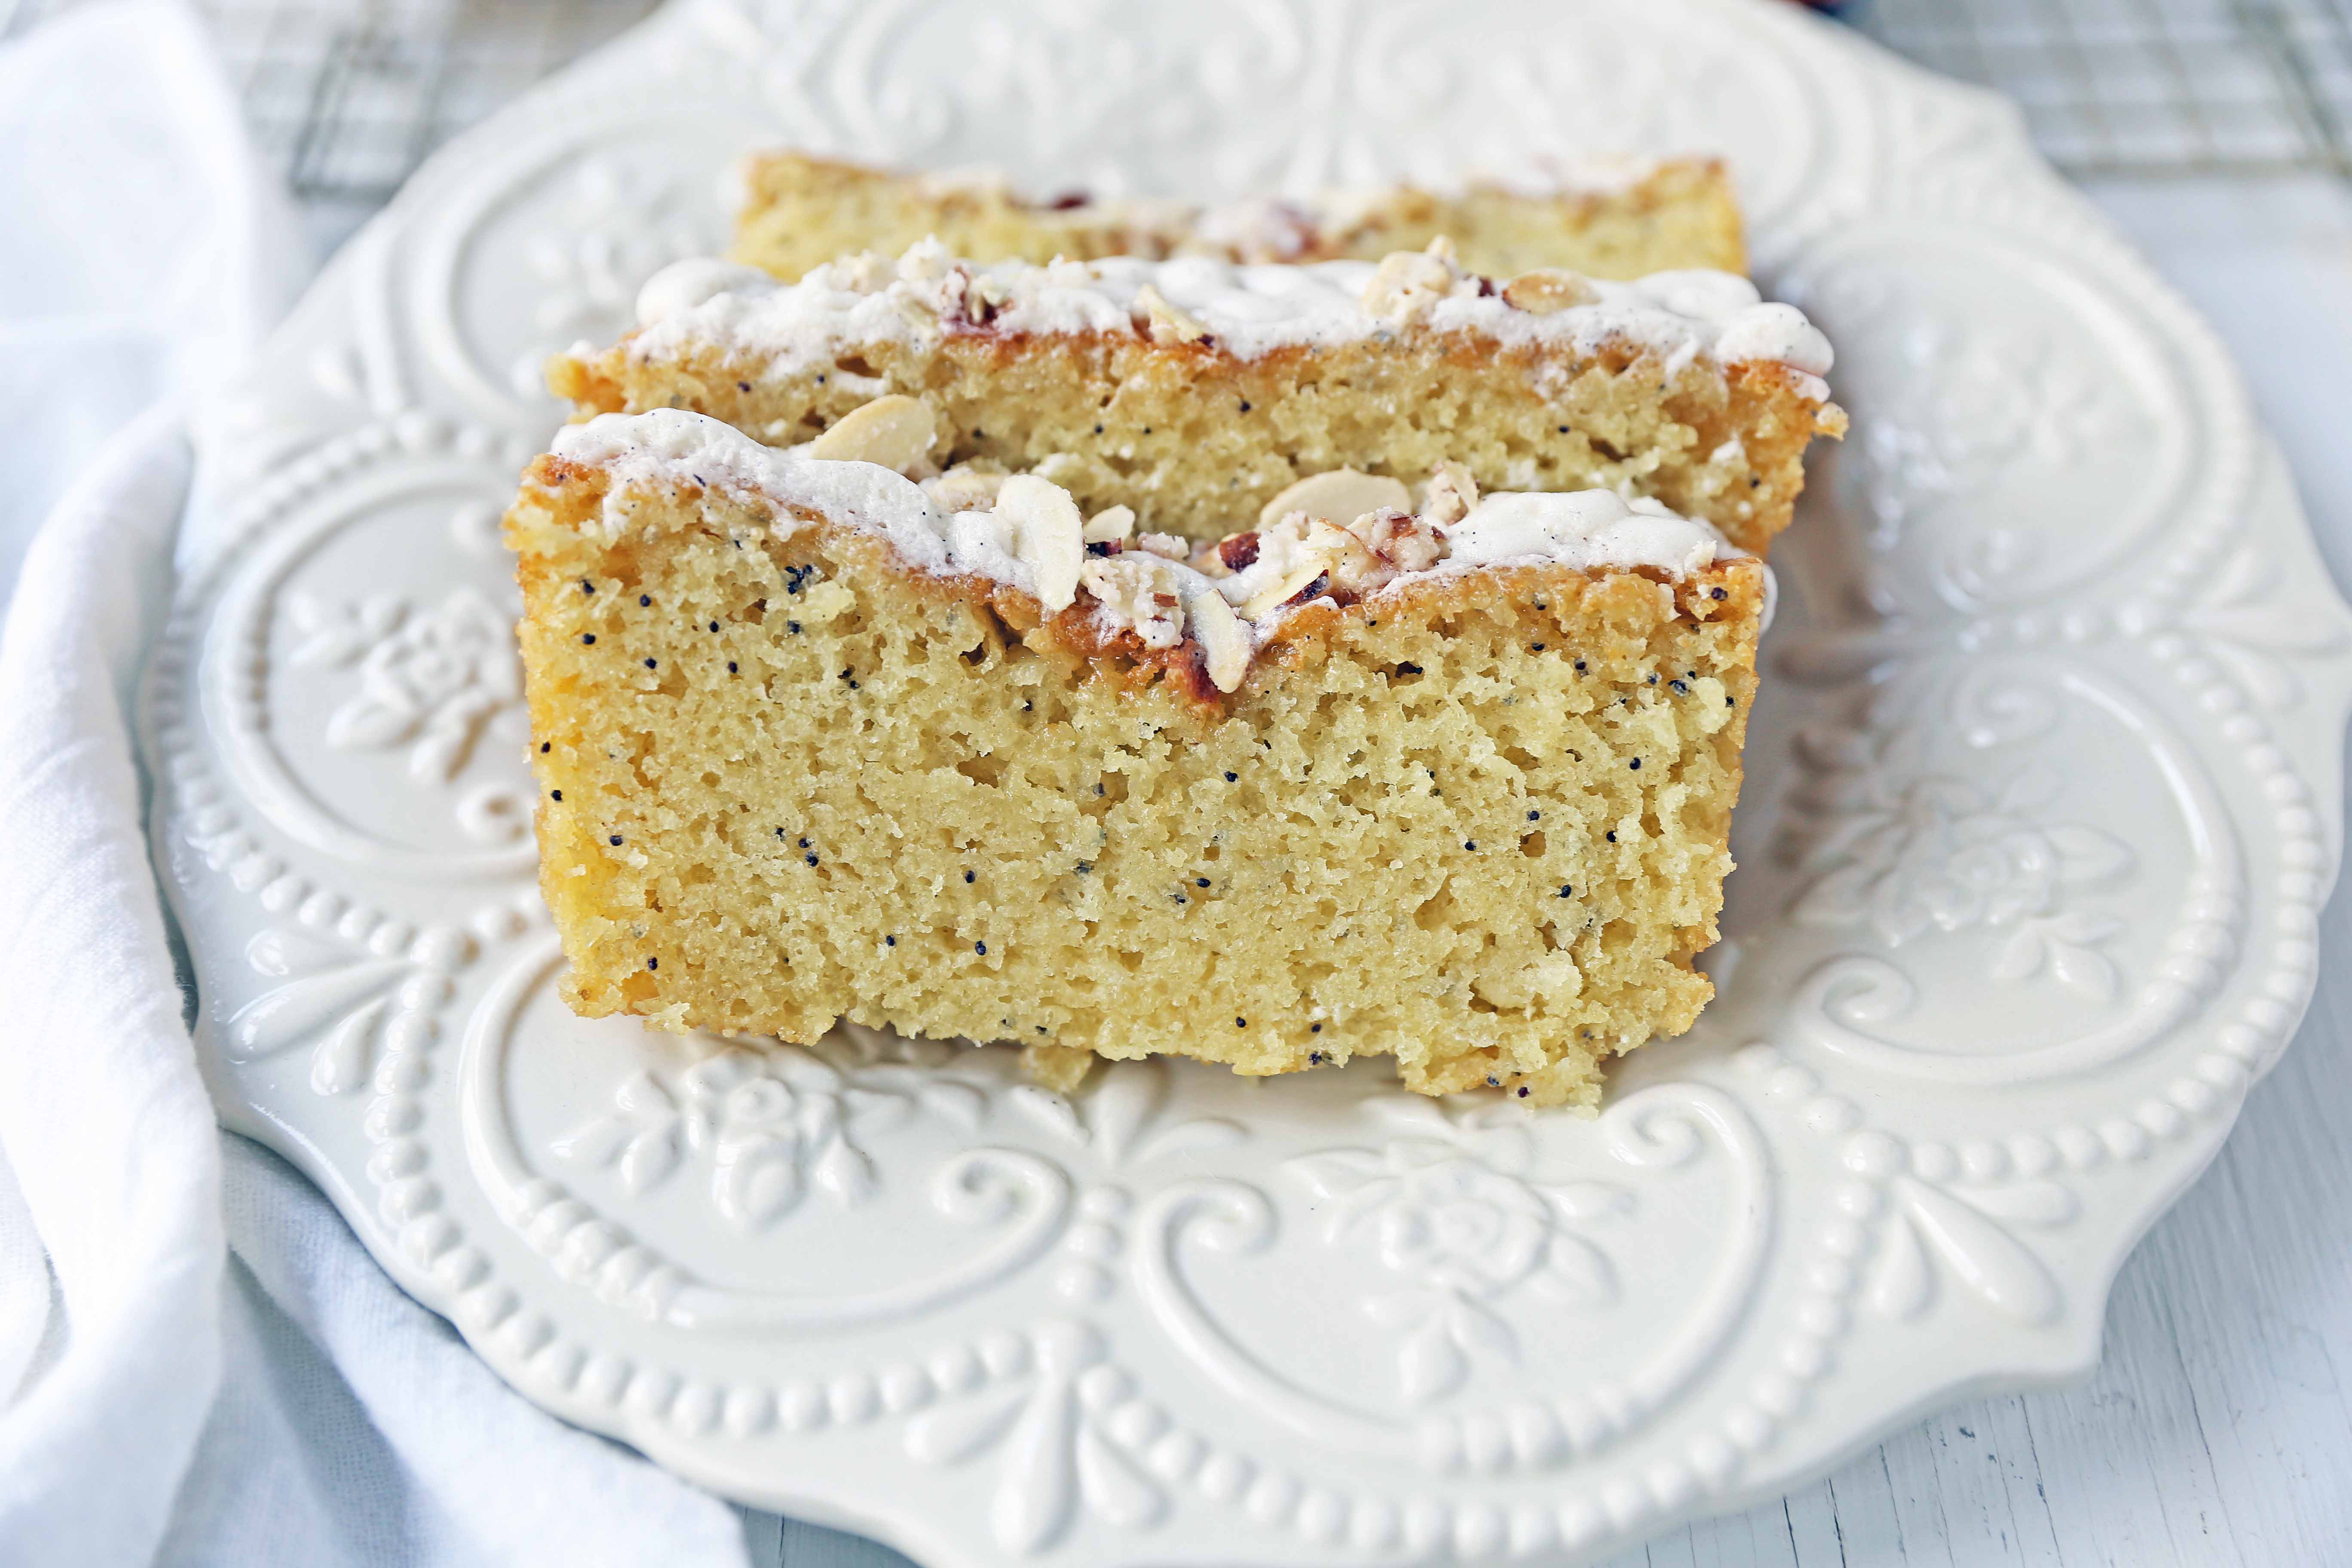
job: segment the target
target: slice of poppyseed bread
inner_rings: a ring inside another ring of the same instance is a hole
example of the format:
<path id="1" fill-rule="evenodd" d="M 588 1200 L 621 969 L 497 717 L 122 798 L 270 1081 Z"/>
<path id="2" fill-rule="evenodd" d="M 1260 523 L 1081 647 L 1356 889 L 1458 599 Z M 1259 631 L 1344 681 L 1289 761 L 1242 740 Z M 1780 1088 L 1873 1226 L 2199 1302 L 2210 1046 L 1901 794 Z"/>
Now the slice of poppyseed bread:
<path id="1" fill-rule="evenodd" d="M 1792 516 L 1811 439 L 1844 429 L 1844 415 L 1828 397 L 1829 344 L 1794 307 L 1764 303 L 1744 277 L 1691 270 L 1618 284 L 1551 271 L 1497 280 L 1465 270 L 1444 253 L 1400 252 L 1382 261 L 1243 267 L 1201 258 L 974 267 L 926 242 L 893 262 L 871 254 L 823 267 L 793 286 L 727 263 L 683 263 L 651 280 L 639 301 L 640 329 L 609 349 L 580 348 L 551 362 L 550 382 L 581 416 L 677 407 L 711 415 L 772 446 L 804 445 L 879 395 L 912 396 L 931 410 L 940 439 L 930 459 L 1038 474 L 1068 490 L 1087 510 L 1128 504 L 1146 529 L 1210 542 L 1246 521 L 1298 479 L 1345 468 L 1411 480 L 1450 460 L 1491 490 L 1619 489 L 1710 523 L 1738 547 L 1760 554 Z"/>
<path id="2" fill-rule="evenodd" d="M 544 891 L 571 964 L 565 995 L 580 1013 L 812 1041 L 842 1018 L 919 1035 L 1022 1043 L 1046 1073 L 1066 1079 L 1097 1057 L 1186 1056 L 1272 1075 L 1385 1055 L 1424 1093 L 1494 1085 L 1537 1103 L 1594 1104 L 1606 1058 L 1689 1026 L 1712 992 L 1691 959 L 1715 938 L 1768 572 L 1706 523 L 1609 492 L 1485 494 L 1453 463 L 1417 483 L 1358 472 L 1311 476 L 1274 522 L 1204 545 L 1139 531 L 1125 507 L 1092 515 L 1049 480 L 961 469 L 916 481 L 900 401 L 864 423 L 865 445 L 830 458 L 775 450 L 691 412 L 604 416 L 567 429 L 529 472 L 505 528 L 519 561 Z"/>
<path id="3" fill-rule="evenodd" d="M 1719 160 L 1603 158 L 1543 161 L 1511 175 L 1291 197 L 1256 197 L 1212 205 L 1155 198 L 1098 198 L 1078 192 L 1027 200 L 999 172 L 904 173 L 782 149 L 745 160 L 732 258 L 792 282 L 838 257 L 868 250 L 897 254 L 929 236 L 978 262 L 1203 255 L 1235 263 L 1371 259 L 1450 237 L 1467 267 L 1499 277 L 1549 267 L 1614 279 L 1687 268 L 1745 271 L 1742 216 L 1727 171 Z"/>

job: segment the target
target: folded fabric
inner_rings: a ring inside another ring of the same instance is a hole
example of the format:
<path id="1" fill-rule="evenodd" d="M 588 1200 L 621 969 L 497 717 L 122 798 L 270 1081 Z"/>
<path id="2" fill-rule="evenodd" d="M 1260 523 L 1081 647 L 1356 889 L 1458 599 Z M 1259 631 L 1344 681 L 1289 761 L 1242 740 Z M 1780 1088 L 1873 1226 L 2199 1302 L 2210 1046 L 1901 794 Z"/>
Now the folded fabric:
<path id="1" fill-rule="evenodd" d="M 745 1541 L 734 1510 L 618 1447 L 562 1425 L 505 1389 L 444 1322 L 398 1292 L 316 1190 L 276 1158 L 219 1131 L 200 1079 L 149 847 L 131 713 L 139 663 L 168 603 L 173 547 L 195 468 L 182 418 L 243 360 L 306 268 L 280 194 L 257 167 L 200 27 L 184 4 L 136 0 L 81 8 L 0 53 L 0 411 L 13 436 L 0 458 L 0 498 L 62 497 L 27 551 L 0 649 L 0 804 L 11 837 L 0 865 L 0 984 L 10 1016 L 0 1036 L 0 1562 L 89 1567 L 167 1563 L 742 1564 Z M 0 572 L 14 574 L 22 509 L 0 515 Z"/>
<path id="2" fill-rule="evenodd" d="M 126 721 L 129 689 L 146 635 L 166 600 L 168 544 L 188 475 L 187 446 L 168 413 L 143 417 L 67 499 L 27 557 L 26 586 L 0 645 L 0 812 L 11 825 L 12 854 L 0 859 L 0 985 L 11 998 L 9 1027 L 0 1045 L 0 1139 L 52 1269 L 64 1322 L 61 1346 L 0 1419 L 0 1542 L 28 1546 L 41 1563 L 139 1563 L 151 1554 L 220 1377 L 219 1297 L 226 1247 L 220 1212 L 218 1135 L 194 1064 L 140 826 L 140 787 Z M 0 1262 L 20 1279 L 27 1264 L 21 1255 Z"/>
<path id="3" fill-rule="evenodd" d="M 11 437 L 0 454 L 0 604 L 35 528 L 114 431 L 167 392 L 208 390 L 236 364 L 289 306 L 314 266 L 278 183 L 257 165 L 202 26 L 185 5 L 138 0 L 81 6 L 0 51 L 0 425 Z"/>

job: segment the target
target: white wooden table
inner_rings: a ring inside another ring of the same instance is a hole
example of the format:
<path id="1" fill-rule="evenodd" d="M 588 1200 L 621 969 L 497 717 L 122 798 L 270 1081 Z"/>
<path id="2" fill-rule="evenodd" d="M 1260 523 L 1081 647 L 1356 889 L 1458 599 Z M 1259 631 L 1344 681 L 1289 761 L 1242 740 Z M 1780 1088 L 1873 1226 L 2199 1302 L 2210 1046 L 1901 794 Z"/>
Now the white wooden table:
<path id="1" fill-rule="evenodd" d="M 2125 1268 L 2108 1312 L 2105 1361 L 2089 1384 L 2064 1391 L 1972 1402 L 1892 1438 L 1821 1482 L 1743 1515 L 1683 1528 L 1613 1560 L 1609 1568 L 1797 1568 L 2015 1564 L 2145 1568 L 2352 1564 L 2352 1140 L 2342 1128 L 2352 1103 L 2352 900 L 2340 889 L 2323 921 L 2318 995 L 2297 1041 L 2252 1098 L 2215 1166 L 2154 1229 Z M 2093 187 L 2093 194 L 2228 337 L 2291 460 L 2338 586 L 2352 585 L 2352 190 L 2314 177 L 2261 182 L 2128 182 Z M 755 1563 L 784 1568 L 903 1568 L 904 1559 L 873 1542 L 768 1515 L 745 1515 Z"/>

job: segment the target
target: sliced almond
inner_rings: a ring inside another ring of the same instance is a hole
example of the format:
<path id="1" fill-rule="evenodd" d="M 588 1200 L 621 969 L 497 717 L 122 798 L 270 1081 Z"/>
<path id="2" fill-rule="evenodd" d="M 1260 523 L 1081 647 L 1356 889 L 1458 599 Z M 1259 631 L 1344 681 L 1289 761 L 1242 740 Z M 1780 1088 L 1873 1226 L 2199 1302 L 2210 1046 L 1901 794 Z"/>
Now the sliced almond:
<path id="1" fill-rule="evenodd" d="M 1244 620 L 1256 621 L 1272 614 L 1318 580 L 1329 576 L 1331 563 L 1311 557 L 1304 560 L 1272 585 L 1263 590 L 1240 607 L 1240 615 Z"/>
<path id="2" fill-rule="evenodd" d="M 1002 473 L 980 472 L 965 465 L 959 465 L 934 478 L 922 481 L 922 488 L 936 506 L 947 512 L 992 509 L 1005 477 Z"/>
<path id="3" fill-rule="evenodd" d="M 1154 342 L 1163 345 L 1197 342 L 1209 336 L 1208 329 L 1196 318 L 1168 301 L 1152 284 L 1145 283 L 1139 290 L 1136 302 L 1147 314 L 1149 333 Z"/>
<path id="4" fill-rule="evenodd" d="M 1186 602 L 1186 630 L 1202 647 L 1206 670 L 1213 684 L 1222 692 L 1235 691 L 1248 668 L 1253 651 L 1252 637 L 1222 595 L 1212 589 L 1194 593 Z"/>
<path id="5" fill-rule="evenodd" d="M 812 443 L 807 455 L 822 460 L 872 462 L 907 475 L 921 467 L 937 439 L 937 423 L 931 409 L 920 400 L 902 395 L 890 395 L 872 400 L 842 418 Z"/>
<path id="6" fill-rule="evenodd" d="M 1418 572 L 1431 568 L 1445 556 L 1442 530 L 1426 516 L 1413 517 L 1391 510 L 1360 517 L 1349 529 L 1369 552 L 1393 571 Z"/>
<path id="7" fill-rule="evenodd" d="M 1170 563 L 1142 552 L 1130 552 L 1113 556 L 1087 559 L 1080 578 L 1104 620 L 1134 632 L 1147 647 L 1172 648 L 1181 640 L 1184 617 L 1181 611 L 1182 587 L 1179 572 Z"/>
<path id="8" fill-rule="evenodd" d="M 1601 291 L 1585 277 L 1565 269 L 1545 268 L 1521 273 L 1505 283 L 1500 293 L 1508 305 L 1531 314 L 1547 315 L 1601 301 Z"/>
<path id="9" fill-rule="evenodd" d="M 1420 516 L 1427 522 L 1444 527 L 1467 515 L 1477 505 L 1479 490 L 1468 468 L 1459 462 L 1445 459 L 1436 466 L 1425 485 Z"/>
<path id="10" fill-rule="evenodd" d="M 1344 525 L 1361 514 L 1387 508 L 1409 511 L 1412 504 L 1409 489 L 1402 482 L 1391 477 L 1369 475 L 1349 468 L 1307 477 L 1285 489 L 1260 509 L 1259 529 L 1269 529 L 1294 511 Z"/>
<path id="11" fill-rule="evenodd" d="M 1194 550 L 1189 563 L 1194 569 L 1213 580 L 1229 577 L 1255 563 L 1261 551 L 1261 535 L 1256 530 L 1226 536 L 1218 542 L 1201 543 Z"/>
<path id="12" fill-rule="evenodd" d="M 999 489 L 995 513 L 1010 526 L 1012 552 L 1031 568 L 1038 598 L 1049 613 L 1066 609 L 1075 599 L 1085 555 L 1083 517 L 1068 491 L 1033 475 L 1008 477 Z"/>
<path id="13" fill-rule="evenodd" d="M 1362 306 L 1370 314 L 1403 324 L 1416 320 L 1451 291 L 1455 275 L 1445 258 L 1424 252 L 1392 252 L 1382 259 L 1366 284 L 1361 298 Z"/>
<path id="14" fill-rule="evenodd" d="M 1132 535 L 1137 516 L 1131 508 L 1122 505 L 1116 505 L 1097 513 L 1086 522 L 1082 536 L 1085 543 L 1124 542 Z"/>
<path id="15" fill-rule="evenodd" d="M 1325 558 L 1332 586 L 1356 592 L 1369 591 L 1391 574 L 1368 547 L 1367 541 L 1373 520 L 1392 519 L 1402 515 L 1394 510 L 1384 509 L 1361 516 L 1345 527 L 1316 519 L 1311 524 L 1307 546 Z"/>

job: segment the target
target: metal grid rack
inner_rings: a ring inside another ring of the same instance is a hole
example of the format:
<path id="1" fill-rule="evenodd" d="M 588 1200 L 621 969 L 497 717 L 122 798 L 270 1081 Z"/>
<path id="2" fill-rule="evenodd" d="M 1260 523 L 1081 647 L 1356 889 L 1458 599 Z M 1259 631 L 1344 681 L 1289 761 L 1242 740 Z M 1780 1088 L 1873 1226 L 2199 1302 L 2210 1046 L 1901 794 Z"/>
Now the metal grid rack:
<path id="1" fill-rule="evenodd" d="M 1939 71 L 1999 88 L 2022 103 L 2044 153 L 2068 173 L 2082 176 L 2311 172 L 2352 176 L 2352 0 L 1861 0 L 1847 18 L 1890 47 Z"/>
<path id="2" fill-rule="evenodd" d="M 2005 90 L 2022 103 L 2044 151 L 2066 172 L 2084 176 L 2309 173 L 2352 178 L 2352 0 L 1852 0 L 1844 20 L 1927 66 Z M 215 28 L 263 153 L 278 163 L 320 237 L 331 244 L 388 198 L 425 153 L 534 80 L 647 14 L 656 0 L 198 0 Z M 80 0 L 0 0 L 1 39 Z"/>
<path id="3" fill-rule="evenodd" d="M 197 0 L 197 8 L 210 21 L 260 151 L 281 169 L 321 248 L 330 248 L 387 200 L 428 153 L 548 73 L 621 31 L 653 10 L 657 0 Z M 21 32 L 82 0 L 0 0 L 0 40 Z"/>

